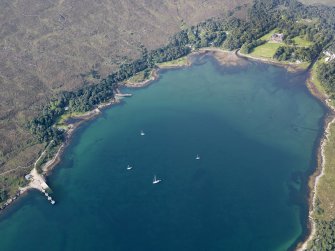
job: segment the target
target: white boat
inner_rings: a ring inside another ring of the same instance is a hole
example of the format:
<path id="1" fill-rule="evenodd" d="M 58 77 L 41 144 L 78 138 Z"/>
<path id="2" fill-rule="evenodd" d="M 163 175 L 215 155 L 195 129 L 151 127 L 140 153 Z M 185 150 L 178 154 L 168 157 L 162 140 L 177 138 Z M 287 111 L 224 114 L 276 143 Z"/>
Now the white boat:
<path id="1" fill-rule="evenodd" d="M 161 180 L 156 178 L 156 175 L 155 175 L 153 180 L 153 184 L 157 184 L 157 183 L 161 182 Z"/>
<path id="2" fill-rule="evenodd" d="M 131 170 L 133 167 L 129 165 L 127 166 L 127 170 Z"/>
<path id="3" fill-rule="evenodd" d="M 142 129 L 140 135 L 142 136 L 146 135 L 145 134 Z"/>
<path id="4" fill-rule="evenodd" d="M 200 160 L 200 156 L 198 154 L 196 157 L 196 160 Z"/>

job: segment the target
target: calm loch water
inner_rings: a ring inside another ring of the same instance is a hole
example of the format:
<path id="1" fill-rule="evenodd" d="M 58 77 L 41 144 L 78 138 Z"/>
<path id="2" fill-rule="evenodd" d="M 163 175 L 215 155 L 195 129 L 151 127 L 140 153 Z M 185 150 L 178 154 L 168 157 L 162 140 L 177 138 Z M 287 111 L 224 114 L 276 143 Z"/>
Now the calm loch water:
<path id="1" fill-rule="evenodd" d="M 144 89 L 130 90 L 134 95 L 119 105 L 104 111 L 102 116 L 84 125 L 75 135 L 61 162 L 49 178 L 57 204 L 52 206 L 37 192 L 31 192 L 0 217 L 1 251 L 35 250 L 55 250 L 70 251 L 79 250 L 148 251 L 152 250 L 169 251 L 179 250 L 188 251 L 245 251 L 249 250 L 262 251 L 286 250 L 300 238 L 306 226 L 306 176 L 314 167 L 314 151 L 321 128 L 321 120 L 324 114 L 324 108 L 309 95 L 304 84 L 305 74 L 292 74 L 279 67 L 243 61 L 243 65 L 231 67 L 221 66 L 211 57 L 199 58 L 191 68 L 170 70 L 163 73 L 158 81 Z M 155 174 L 162 181 L 155 185 L 151 184 Z M 127 170 L 127 164 L 133 166 L 132 170 Z M 146 135 L 139 135 L 142 129 Z M 197 153 L 201 159 L 196 160 Z"/>

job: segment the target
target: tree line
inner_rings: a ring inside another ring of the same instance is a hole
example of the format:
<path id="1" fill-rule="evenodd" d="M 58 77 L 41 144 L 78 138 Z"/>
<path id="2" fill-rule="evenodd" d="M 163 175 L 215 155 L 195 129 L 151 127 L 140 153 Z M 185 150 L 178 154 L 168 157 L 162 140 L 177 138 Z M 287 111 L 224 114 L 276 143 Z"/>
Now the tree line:
<path id="1" fill-rule="evenodd" d="M 66 91 L 62 92 L 50 101 L 43 109 L 41 113 L 26 125 L 29 129 L 36 137 L 39 142 L 49 142 L 53 140 L 60 143 L 64 138 L 64 131 L 53 126 L 61 116 L 66 112 L 86 112 L 93 109 L 98 104 L 105 102 L 114 98 L 114 94 L 118 83 L 130 78 L 137 73 L 145 70 L 147 71 L 156 67 L 158 63 L 174 60 L 189 54 L 193 48 L 197 48 L 209 46 L 221 46 L 226 38 L 225 29 L 226 27 L 222 25 L 223 23 L 216 20 L 209 20 L 181 31 L 173 36 L 167 45 L 151 51 L 143 50 L 141 58 L 133 61 L 133 62 L 120 65 L 119 70 L 109 75 L 98 84 L 87 84 L 83 87 L 75 91 Z M 94 72 L 98 77 L 100 73 Z"/>
<path id="2" fill-rule="evenodd" d="M 144 70 L 149 70 L 155 68 L 156 64 L 177 59 L 187 55 L 194 49 L 210 46 L 221 47 L 231 50 L 242 48 L 245 52 L 249 52 L 255 47 L 263 43 L 258 39 L 275 28 L 283 29 L 293 36 L 303 34 L 313 40 L 314 46 L 307 48 L 283 47 L 279 48 L 275 56 L 279 60 L 293 60 L 310 61 L 319 55 L 324 45 L 333 38 L 333 30 L 329 31 L 329 27 L 335 24 L 334 12 L 326 12 L 327 18 L 323 18 L 317 27 L 299 24 L 295 21 L 301 18 L 312 18 L 321 12 L 317 7 L 307 7 L 294 0 L 256 0 L 249 12 L 247 20 L 242 20 L 233 16 L 220 18 L 215 18 L 205 21 L 176 33 L 166 46 L 150 51 L 143 49 L 142 56 L 133 62 L 120 65 L 119 70 L 102 79 L 98 85 L 88 84 L 75 91 L 66 91 L 53 98 L 48 105 L 43 108 L 41 114 L 28 123 L 28 127 L 40 142 L 59 141 L 63 141 L 63 132 L 52 125 L 66 112 L 85 112 L 90 110 L 98 104 L 114 98 L 114 92 L 117 84 Z M 276 8 L 282 4 L 287 8 Z M 292 37 L 288 36 L 288 44 Z M 64 111 L 66 106 L 69 111 Z M 99 72 L 94 74 L 99 76 Z"/>
<path id="3" fill-rule="evenodd" d="M 325 63 L 321 63 L 318 67 L 317 72 L 317 76 L 319 80 L 320 80 L 326 91 L 330 97 L 330 98 L 335 99 L 335 60 L 331 61 L 333 62 Z"/>
<path id="4" fill-rule="evenodd" d="M 335 250 L 335 220 L 330 221 L 320 220 L 316 220 L 316 234 L 317 238 L 313 239 L 310 246 L 307 250 L 310 251 L 331 251 Z"/>

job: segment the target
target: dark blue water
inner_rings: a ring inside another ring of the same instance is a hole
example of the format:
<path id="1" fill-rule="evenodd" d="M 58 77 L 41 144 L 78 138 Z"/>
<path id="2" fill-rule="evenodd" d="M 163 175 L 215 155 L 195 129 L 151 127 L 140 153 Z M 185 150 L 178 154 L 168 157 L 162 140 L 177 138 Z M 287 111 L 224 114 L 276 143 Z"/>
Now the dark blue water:
<path id="1" fill-rule="evenodd" d="M 4 214 L 0 223 L 1 250 L 7 251 L 34 250 L 111 250 L 115 251 L 178 250 L 207 251 L 211 250 L 244 251 L 248 250 L 263 251 L 286 250 L 300 238 L 306 225 L 306 186 L 304 179 L 313 167 L 315 143 L 321 129 L 320 122 L 324 112 L 322 106 L 309 95 L 304 84 L 305 78 L 303 74 L 288 73 L 285 69 L 258 63 L 248 63 L 243 66 L 227 67 L 218 65 L 212 58 L 207 58 L 204 63 L 187 68 L 164 72 L 159 81 L 141 90 L 132 90 L 134 96 L 121 104 L 105 111 L 101 117 L 86 124 L 76 133 L 61 162 L 49 179 L 57 204 L 53 207 L 37 192 L 31 192 Z M 163 181 L 153 186 L 152 180 L 155 175 Z M 133 166 L 132 170 L 125 170 L 128 164 Z M 141 130 L 145 132 L 145 136 L 140 135 Z M 198 153 L 201 159 L 194 159 Z"/>

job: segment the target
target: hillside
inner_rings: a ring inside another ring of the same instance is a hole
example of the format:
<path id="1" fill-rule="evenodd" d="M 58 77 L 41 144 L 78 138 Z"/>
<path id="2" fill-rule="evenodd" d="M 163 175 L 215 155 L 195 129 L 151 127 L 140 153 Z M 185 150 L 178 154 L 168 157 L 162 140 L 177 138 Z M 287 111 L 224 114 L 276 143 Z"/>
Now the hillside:
<path id="1" fill-rule="evenodd" d="M 244 16 L 247 5 L 252 0 L 241 0 L 235 1 L 223 0 L 198 0 L 190 1 L 178 0 L 170 1 L 138 0 L 100 0 L 92 1 L 58 0 L 54 1 L 46 0 L 18 0 L 8 1 L 0 0 L 0 139 L 0 172 L 3 179 L 2 184 L 6 187 L 18 182 L 15 178 L 27 173 L 34 161 L 45 146 L 37 143 L 26 128 L 26 122 L 39 112 L 48 99 L 62 90 L 72 90 L 81 86 L 86 82 L 91 83 L 97 81 L 97 76 L 93 78 L 91 72 L 98 72 L 101 78 L 116 69 L 121 63 L 128 62 L 140 56 L 143 47 L 153 49 L 167 43 L 169 37 L 184 27 L 190 26 L 208 18 L 222 15 L 239 6 L 244 6 L 238 13 L 240 17 Z"/>

